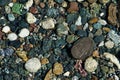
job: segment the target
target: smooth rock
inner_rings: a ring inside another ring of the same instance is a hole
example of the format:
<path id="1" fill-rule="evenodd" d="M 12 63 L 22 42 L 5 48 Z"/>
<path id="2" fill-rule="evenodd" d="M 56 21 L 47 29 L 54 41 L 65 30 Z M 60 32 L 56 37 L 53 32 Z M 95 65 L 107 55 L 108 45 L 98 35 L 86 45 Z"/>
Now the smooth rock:
<path id="1" fill-rule="evenodd" d="M 14 21 L 15 20 L 15 16 L 12 14 L 8 14 L 8 20 L 10 21 Z"/>
<path id="2" fill-rule="evenodd" d="M 27 28 L 23 28 L 23 30 L 22 28 L 19 34 L 19 36 L 23 38 L 28 36 L 30 33 L 28 29 Z"/>
<path id="3" fill-rule="evenodd" d="M 75 23 L 76 26 L 78 26 L 82 25 L 81 18 L 81 17 L 80 15 Z"/>
<path id="4" fill-rule="evenodd" d="M 78 76 L 74 76 L 73 75 L 72 80 L 79 80 Z"/>
<path id="5" fill-rule="evenodd" d="M 98 22 L 99 18 L 98 20 L 98 17 L 93 17 L 95 18 L 92 18 L 89 20 L 89 24 L 93 24 L 97 22 Z"/>
<path id="6" fill-rule="evenodd" d="M 68 71 L 66 72 L 62 75 L 69 77 L 70 76 L 70 72 Z"/>
<path id="7" fill-rule="evenodd" d="M 19 37 L 15 34 L 17 33 L 9 33 L 7 37 L 10 41 L 13 41 L 17 39 Z"/>
<path id="8" fill-rule="evenodd" d="M 99 36 L 102 35 L 102 29 L 98 29 L 95 33 L 95 36 Z"/>
<path id="9" fill-rule="evenodd" d="M 98 29 L 102 28 L 102 26 L 99 22 L 94 24 L 93 23 L 93 27 L 96 29 Z"/>
<path id="10" fill-rule="evenodd" d="M 109 49 L 112 49 L 114 46 L 114 42 L 113 42 L 109 40 L 110 41 L 105 42 L 105 46 Z"/>
<path id="11" fill-rule="evenodd" d="M 53 69 L 53 73 L 57 75 L 59 75 L 63 73 L 63 67 L 61 63 L 56 62 L 54 65 Z"/>
<path id="12" fill-rule="evenodd" d="M 96 60 L 91 57 L 90 57 L 86 59 L 85 64 L 85 69 L 89 72 L 93 72 L 97 69 L 98 63 Z"/>
<path id="13" fill-rule="evenodd" d="M 98 20 L 98 21 L 100 24 L 105 26 L 106 24 L 107 26 L 107 22 L 105 20 L 101 19 Z"/>
<path id="14" fill-rule="evenodd" d="M 9 26 L 5 26 L 2 28 L 2 32 L 6 33 L 10 32 L 10 27 Z"/>
<path id="15" fill-rule="evenodd" d="M 67 11 L 71 13 L 72 12 L 77 12 L 79 10 L 78 3 L 73 1 L 74 2 L 70 2 L 69 5 L 70 5 Z"/>
<path id="16" fill-rule="evenodd" d="M 79 2 L 85 1 L 83 0 L 76 0 Z"/>
<path id="17" fill-rule="evenodd" d="M 94 49 L 95 45 L 93 40 L 91 38 L 87 37 L 79 39 L 77 42 L 75 42 L 71 50 L 71 53 L 74 58 L 84 60 L 91 55 L 92 55 L 92 53 Z"/>
<path id="18" fill-rule="evenodd" d="M 33 4 L 33 0 L 28 0 L 25 5 L 25 7 L 28 11 L 29 9 Z"/>
<path id="19" fill-rule="evenodd" d="M 45 21 L 41 22 L 42 28 L 45 29 L 54 29 L 55 25 L 54 19 L 50 18 L 46 19 Z"/>
<path id="20" fill-rule="evenodd" d="M 0 6 L 3 6 L 9 3 L 11 1 L 9 0 L 0 0 Z"/>
<path id="21" fill-rule="evenodd" d="M 27 70 L 30 72 L 36 72 L 41 68 L 41 64 L 38 58 L 32 58 L 28 60 L 25 64 L 26 71 Z"/>
<path id="22" fill-rule="evenodd" d="M 7 14 L 11 12 L 11 8 L 9 6 L 5 6 L 5 11 Z"/>
<path id="23" fill-rule="evenodd" d="M 28 12 L 27 14 L 27 18 L 26 19 L 29 24 L 32 24 L 36 22 L 37 20 L 35 16 L 33 14 Z"/>

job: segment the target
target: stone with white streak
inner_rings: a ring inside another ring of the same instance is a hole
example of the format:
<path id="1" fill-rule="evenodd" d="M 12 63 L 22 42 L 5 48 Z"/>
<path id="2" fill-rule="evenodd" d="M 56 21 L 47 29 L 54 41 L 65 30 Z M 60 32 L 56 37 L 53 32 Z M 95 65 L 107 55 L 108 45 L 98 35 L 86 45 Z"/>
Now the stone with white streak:
<path id="1" fill-rule="evenodd" d="M 27 37 L 30 33 L 28 29 L 27 28 L 23 28 L 23 30 L 22 28 L 19 34 L 20 37 L 22 38 Z"/>
<path id="2" fill-rule="evenodd" d="M 36 22 L 37 20 L 35 16 L 31 13 L 28 12 L 27 15 L 27 22 L 30 24 L 32 24 Z"/>

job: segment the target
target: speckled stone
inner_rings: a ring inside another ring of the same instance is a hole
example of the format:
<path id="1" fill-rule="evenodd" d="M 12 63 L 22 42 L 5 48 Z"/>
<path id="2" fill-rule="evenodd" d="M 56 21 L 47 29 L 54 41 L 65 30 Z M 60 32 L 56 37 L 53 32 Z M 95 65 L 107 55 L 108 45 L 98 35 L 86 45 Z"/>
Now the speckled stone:
<path id="1" fill-rule="evenodd" d="M 54 65 L 53 69 L 53 73 L 57 75 L 59 75 L 63 73 L 63 67 L 61 63 L 56 62 Z"/>

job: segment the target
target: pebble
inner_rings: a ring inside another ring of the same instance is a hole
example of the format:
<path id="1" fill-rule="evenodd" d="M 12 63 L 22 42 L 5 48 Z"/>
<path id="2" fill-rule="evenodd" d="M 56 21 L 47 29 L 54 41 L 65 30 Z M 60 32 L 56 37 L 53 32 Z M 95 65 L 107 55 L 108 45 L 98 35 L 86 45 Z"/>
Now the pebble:
<path id="1" fill-rule="evenodd" d="M 26 19 L 29 24 L 32 24 L 36 22 L 38 20 L 36 18 L 32 13 L 28 12 L 27 14 L 27 18 Z"/>
<path id="2" fill-rule="evenodd" d="M 62 4 L 62 7 L 66 8 L 68 6 L 66 1 L 65 0 Z"/>
<path id="3" fill-rule="evenodd" d="M 95 34 L 93 35 L 98 36 L 102 35 L 102 29 L 98 29 L 95 33 Z"/>
<path id="4" fill-rule="evenodd" d="M 45 21 L 41 22 L 41 24 L 43 29 L 54 29 L 55 28 L 55 24 L 54 19 L 50 18 L 46 19 Z"/>
<path id="5" fill-rule="evenodd" d="M 114 46 L 114 41 L 113 43 L 110 39 L 109 41 L 105 42 L 105 46 L 109 49 L 112 49 Z"/>
<path id="6" fill-rule="evenodd" d="M 78 76 L 74 76 L 73 75 L 72 80 L 79 80 Z"/>
<path id="7" fill-rule="evenodd" d="M 86 1 L 82 3 L 84 7 L 88 7 L 88 1 L 87 3 Z"/>
<path id="8" fill-rule="evenodd" d="M 100 51 L 97 50 L 93 51 L 93 55 L 91 56 L 95 57 L 99 57 L 99 52 Z"/>
<path id="9" fill-rule="evenodd" d="M 81 17 L 80 15 L 75 23 L 76 26 L 78 26 L 82 25 L 81 18 Z"/>
<path id="10" fill-rule="evenodd" d="M 85 1 L 83 0 L 76 0 L 79 2 Z"/>
<path id="11" fill-rule="evenodd" d="M 17 40 L 18 36 L 17 37 L 16 33 L 9 33 L 7 37 L 10 41 L 12 41 Z"/>
<path id="12" fill-rule="evenodd" d="M 45 3 L 41 2 L 40 2 L 39 6 L 42 8 L 46 7 L 45 6 Z"/>
<path id="13" fill-rule="evenodd" d="M 98 22 L 99 19 L 96 17 L 93 18 L 89 20 L 89 24 L 93 24 L 97 22 Z"/>
<path id="14" fill-rule="evenodd" d="M 98 63 L 96 60 L 91 57 L 90 57 L 86 59 L 85 64 L 85 69 L 89 72 L 93 72 L 97 69 Z"/>
<path id="15" fill-rule="evenodd" d="M 16 51 L 17 55 L 21 58 L 22 58 L 23 61 L 28 61 L 27 52 L 25 51 Z"/>
<path id="16" fill-rule="evenodd" d="M 11 12 L 11 8 L 9 6 L 5 6 L 5 11 L 7 14 Z"/>
<path id="17" fill-rule="evenodd" d="M 78 3 L 76 2 L 70 2 L 69 5 L 70 6 L 67 11 L 71 13 L 73 12 L 77 12 L 79 10 Z"/>
<path id="18" fill-rule="evenodd" d="M 61 63 L 56 62 L 53 67 L 53 73 L 57 75 L 59 75 L 63 73 L 63 67 Z"/>
<path id="19" fill-rule="evenodd" d="M 115 47 L 116 45 L 117 47 L 120 42 L 120 37 L 117 33 L 116 34 L 114 30 L 112 30 L 108 33 L 108 37 L 115 43 Z"/>
<path id="20" fill-rule="evenodd" d="M 23 4 L 15 3 L 14 3 L 12 7 L 12 12 L 17 14 L 21 15 L 21 13 L 23 8 Z"/>
<path id="21" fill-rule="evenodd" d="M 104 30 L 102 31 L 109 32 L 110 32 L 110 28 L 105 27 L 101 28 Z"/>
<path id="22" fill-rule="evenodd" d="M 87 37 L 87 32 L 83 30 L 78 30 L 77 33 L 78 36 L 81 37 Z"/>
<path id="23" fill-rule="evenodd" d="M 25 5 L 25 7 L 28 11 L 29 9 L 33 4 L 33 0 L 28 0 Z"/>
<path id="24" fill-rule="evenodd" d="M 28 60 L 25 64 L 26 71 L 27 69 L 29 72 L 33 72 L 33 73 L 38 71 L 41 67 L 41 64 L 38 58 L 32 58 Z"/>
<path id="25" fill-rule="evenodd" d="M 11 8 L 13 5 L 12 1 L 11 3 L 8 4 Z"/>
<path id="26" fill-rule="evenodd" d="M 33 14 L 34 14 L 38 13 L 38 9 L 35 7 L 30 7 L 29 11 Z"/>
<path id="27" fill-rule="evenodd" d="M 3 6 L 9 3 L 10 0 L 0 0 L 0 6 Z"/>
<path id="28" fill-rule="evenodd" d="M 93 23 L 93 27 L 96 29 L 98 29 L 102 28 L 102 26 L 99 22 L 94 24 Z"/>
<path id="29" fill-rule="evenodd" d="M 104 55 L 106 58 L 110 59 L 111 62 L 115 64 L 118 68 L 119 69 L 120 69 L 120 65 L 119 60 L 116 58 L 117 57 L 112 54 L 107 52 L 105 52 Z"/>
<path id="30" fill-rule="evenodd" d="M 22 38 L 27 37 L 30 33 L 28 29 L 27 28 L 23 28 L 23 30 L 22 28 L 19 34 L 20 37 Z"/>
<path id="31" fill-rule="evenodd" d="M 94 3 L 98 0 L 86 0 L 90 3 Z"/>
<path id="32" fill-rule="evenodd" d="M 68 71 L 63 74 L 63 75 L 67 77 L 71 76 L 70 75 L 70 72 Z"/>
<path id="33" fill-rule="evenodd" d="M 69 30 L 69 27 L 63 24 L 58 24 L 57 27 L 57 34 L 60 36 L 67 35 Z"/>
<path id="34" fill-rule="evenodd" d="M 49 63 L 49 60 L 46 58 L 42 58 L 41 60 L 41 64 L 43 64 L 44 65 Z"/>
<path id="35" fill-rule="evenodd" d="M 55 76 L 56 75 L 52 73 L 52 69 L 50 69 L 47 73 L 44 79 L 45 80 L 52 80 Z"/>
<path id="36" fill-rule="evenodd" d="M 108 24 L 107 23 L 105 20 L 101 19 L 99 19 L 98 22 L 102 25 L 104 26 Z"/>
<path id="37" fill-rule="evenodd" d="M 66 41 L 69 43 L 73 43 L 76 39 L 77 41 L 78 37 L 74 35 L 68 35 Z"/>
<path id="38" fill-rule="evenodd" d="M 15 20 L 15 16 L 12 14 L 8 14 L 8 20 L 10 21 L 14 21 Z"/>
<path id="39" fill-rule="evenodd" d="M 93 50 L 95 45 L 93 40 L 91 38 L 87 37 L 83 38 L 82 38 L 75 42 L 71 50 L 71 53 L 74 58 L 84 60 L 91 55 L 92 55 Z"/>
<path id="40" fill-rule="evenodd" d="M 95 35 L 94 40 L 96 43 L 100 43 L 100 42 L 104 41 L 105 37 L 102 35 L 98 36 L 96 36 Z"/>
<path id="41" fill-rule="evenodd" d="M 103 4 L 107 4 L 110 0 L 99 0 L 99 2 Z"/>
<path id="42" fill-rule="evenodd" d="M 10 31 L 10 27 L 9 26 L 5 26 L 2 28 L 2 32 L 7 33 L 11 32 Z"/>

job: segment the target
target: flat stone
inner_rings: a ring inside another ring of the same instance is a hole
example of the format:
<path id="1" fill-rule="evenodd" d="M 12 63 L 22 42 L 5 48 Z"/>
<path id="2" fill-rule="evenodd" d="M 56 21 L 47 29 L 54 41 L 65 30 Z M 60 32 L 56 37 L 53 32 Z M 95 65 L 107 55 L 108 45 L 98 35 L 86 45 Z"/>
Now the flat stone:
<path id="1" fill-rule="evenodd" d="M 91 38 L 87 37 L 80 39 L 76 42 L 74 44 L 71 50 L 71 53 L 74 58 L 84 60 L 91 55 L 92 55 L 93 49 L 94 51 L 94 46 L 95 46 L 94 42 Z"/>

